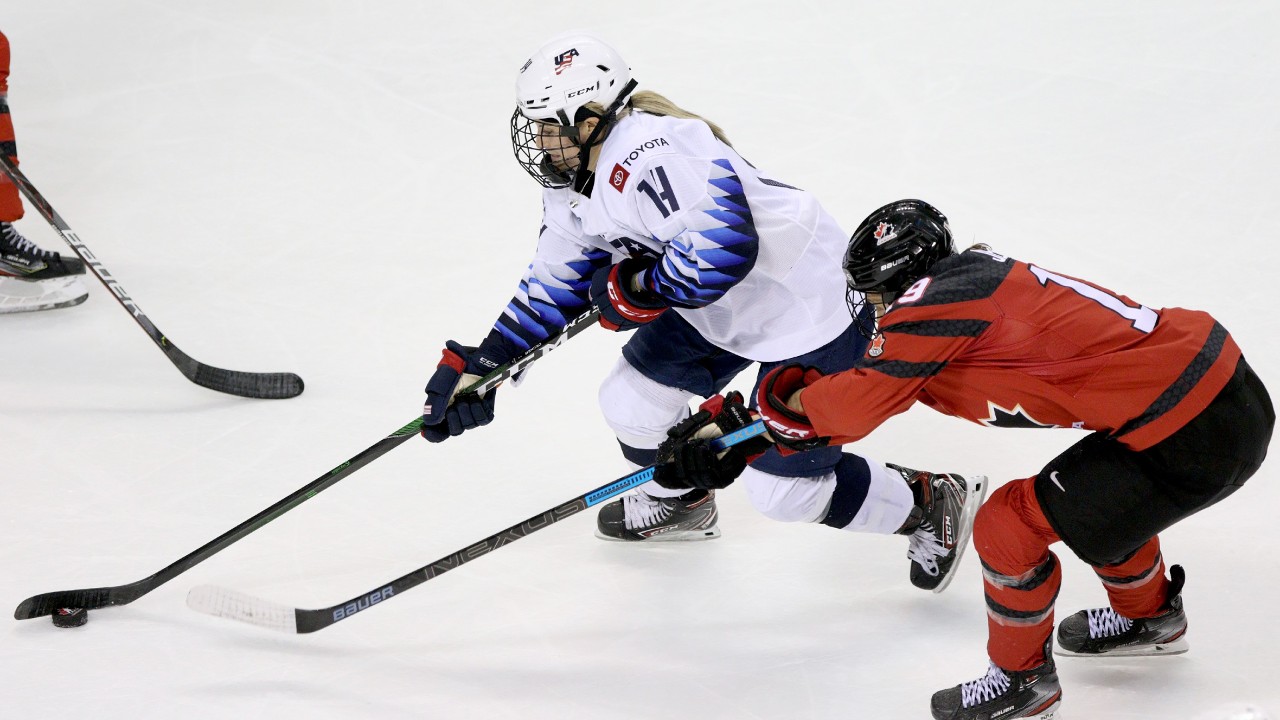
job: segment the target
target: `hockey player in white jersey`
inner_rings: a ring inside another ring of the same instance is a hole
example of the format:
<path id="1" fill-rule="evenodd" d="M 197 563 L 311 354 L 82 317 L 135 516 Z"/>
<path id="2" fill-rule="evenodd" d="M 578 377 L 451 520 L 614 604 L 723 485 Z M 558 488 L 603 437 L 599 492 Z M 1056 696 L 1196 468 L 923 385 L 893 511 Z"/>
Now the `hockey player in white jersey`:
<path id="1" fill-rule="evenodd" d="M 599 392 L 600 404 L 626 459 L 636 468 L 654 463 L 667 429 L 689 415 L 691 398 L 713 396 L 750 363 L 760 363 L 760 375 L 781 363 L 798 362 L 831 372 L 846 369 L 864 353 L 867 342 L 849 321 L 841 263 L 847 236 L 811 194 L 771 178 L 740 157 L 719 127 L 674 105 L 658 93 L 639 90 L 620 54 L 596 37 L 576 32 L 555 38 L 523 64 L 517 78 L 517 107 L 510 124 L 518 163 L 543 186 L 544 214 L 536 251 L 515 295 L 485 339 L 475 348 L 450 341 L 427 387 L 423 436 L 435 443 L 491 421 L 496 393 L 481 398 L 454 397 L 456 390 L 558 331 L 594 303 L 608 329 L 635 331 Z M 912 583 L 940 592 L 968 533 L 944 534 L 943 527 L 960 528 L 966 506 L 982 501 L 960 476 L 913 471 L 866 460 L 836 447 L 782 457 L 773 449 L 755 460 L 740 478 L 755 508 L 779 521 L 818 522 L 844 530 L 909 535 Z M 605 539 L 644 542 L 707 539 L 719 536 L 714 489 L 666 488 L 651 482 L 599 510 L 597 535 Z"/>

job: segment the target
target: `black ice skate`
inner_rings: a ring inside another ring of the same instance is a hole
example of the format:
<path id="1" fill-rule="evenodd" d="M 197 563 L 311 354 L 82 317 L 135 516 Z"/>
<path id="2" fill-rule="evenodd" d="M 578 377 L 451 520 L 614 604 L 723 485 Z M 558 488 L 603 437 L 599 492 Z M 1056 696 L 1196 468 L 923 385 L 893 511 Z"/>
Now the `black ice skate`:
<path id="1" fill-rule="evenodd" d="M 80 278 L 85 272 L 84 264 L 77 258 L 63 258 L 60 254 L 40 249 L 20 234 L 10 222 L 0 222 L 0 314 L 51 309 L 76 305 L 87 299 L 87 292 Z"/>
<path id="2" fill-rule="evenodd" d="M 1063 620 L 1058 627 L 1058 655 L 1085 657 L 1113 657 L 1185 654 L 1189 648 L 1186 638 L 1187 622 L 1180 593 L 1186 577 L 1181 566 L 1175 565 L 1169 568 L 1171 578 L 1167 600 L 1159 615 L 1149 618 L 1129 619 L 1118 614 L 1109 607 L 1080 611 Z"/>
<path id="3" fill-rule="evenodd" d="M 938 593 L 948 586 L 969 539 L 977 510 L 984 500 L 987 489 L 987 478 L 976 475 L 968 481 L 956 474 L 935 474 L 888 464 L 887 466 L 901 473 L 912 489 L 916 502 L 908 521 L 898 533 L 911 535 L 908 556 L 911 561 L 910 579 L 913 585 Z"/>
<path id="4" fill-rule="evenodd" d="M 654 498 L 640 491 L 627 495 L 602 507 L 598 515 L 597 537 L 607 540 L 633 542 L 684 541 L 712 539 L 721 536 L 717 524 L 718 515 L 713 491 L 694 490 L 678 498 Z"/>
<path id="5" fill-rule="evenodd" d="M 12 224 L 7 222 L 0 222 L 0 275 L 35 281 L 69 277 L 85 274 L 83 262 L 76 258 L 64 258 L 58 253 L 41 249 L 22 236 Z"/>
<path id="6" fill-rule="evenodd" d="M 1046 643 L 1044 664 L 1029 671 L 1016 672 L 1004 670 L 992 663 L 984 677 L 933 694 L 931 704 L 932 715 L 935 720 L 1002 720 L 1025 719 L 1051 720 L 1057 716 L 1062 694 L 1055 667 Z"/>

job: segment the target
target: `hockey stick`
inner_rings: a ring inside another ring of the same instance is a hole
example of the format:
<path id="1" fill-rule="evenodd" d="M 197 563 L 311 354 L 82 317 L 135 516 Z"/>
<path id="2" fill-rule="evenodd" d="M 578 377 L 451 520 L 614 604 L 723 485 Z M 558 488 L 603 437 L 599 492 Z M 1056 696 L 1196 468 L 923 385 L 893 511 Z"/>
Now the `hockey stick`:
<path id="1" fill-rule="evenodd" d="M 86 610 L 131 603 L 211 556 L 221 551 L 390 451 L 418 433 L 422 424 L 421 418 L 416 418 L 342 464 L 213 540 L 147 578 L 119 586 L 92 588 L 43 593 L 24 600 L 15 608 L 14 617 L 19 620 L 49 615 L 59 608 L 82 608 Z M 461 392 L 466 393 L 481 393 L 491 390 L 564 342 L 592 325 L 599 312 L 592 309 L 569 322 L 561 332 L 536 345 L 515 360 L 496 369 Z"/>
<path id="2" fill-rule="evenodd" d="M 171 342 L 151 321 L 105 266 L 94 255 L 11 160 L 5 154 L 0 154 L 0 161 L 6 174 L 106 287 L 185 377 L 196 384 L 216 391 L 249 398 L 264 399 L 281 399 L 295 397 L 303 391 L 304 385 L 302 379 L 294 373 L 259 373 L 228 370 L 208 365 L 193 359 Z"/>
<path id="3" fill-rule="evenodd" d="M 654 467 L 650 466 L 579 496 L 414 571 L 378 588 L 331 607 L 316 609 L 299 609 L 264 600 L 236 591 L 209 585 L 197 586 L 188 593 L 187 605 L 198 612 L 248 623 L 287 633 L 311 633 L 325 628 L 404 592 L 459 566 L 653 479 Z M 763 421 L 756 422 L 713 441 L 713 448 L 722 449 L 765 433 Z"/>

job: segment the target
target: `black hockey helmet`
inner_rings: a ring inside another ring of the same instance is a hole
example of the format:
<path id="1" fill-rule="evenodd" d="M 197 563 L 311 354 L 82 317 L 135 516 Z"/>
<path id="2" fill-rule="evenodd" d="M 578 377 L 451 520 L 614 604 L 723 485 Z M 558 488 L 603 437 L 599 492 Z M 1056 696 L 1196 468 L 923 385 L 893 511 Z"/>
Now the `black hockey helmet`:
<path id="1" fill-rule="evenodd" d="M 904 291 L 926 274 L 937 261 L 954 254 L 952 237 L 946 217 L 932 205 L 916 199 L 904 199 L 882 206 L 863 220 L 850 239 L 843 261 L 851 313 L 857 319 L 865 303 L 862 293 L 879 293 L 884 304 L 889 305 Z"/>

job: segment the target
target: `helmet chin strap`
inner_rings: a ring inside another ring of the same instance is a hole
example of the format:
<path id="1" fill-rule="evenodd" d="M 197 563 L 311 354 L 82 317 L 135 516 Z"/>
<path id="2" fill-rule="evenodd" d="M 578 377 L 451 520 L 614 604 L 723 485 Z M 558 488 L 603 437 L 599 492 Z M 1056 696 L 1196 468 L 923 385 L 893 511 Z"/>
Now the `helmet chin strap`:
<path id="1" fill-rule="evenodd" d="M 615 100 L 606 110 L 586 140 L 579 143 L 580 152 L 583 157 L 579 169 L 574 173 L 573 190 L 578 193 L 589 197 L 591 184 L 594 177 L 594 170 L 587 170 L 586 165 L 590 163 L 590 157 L 591 149 L 598 143 L 609 126 L 616 122 L 616 114 L 625 104 L 628 100 L 632 90 L 637 86 L 637 82 L 632 78 L 624 87 Z"/>
<path id="2" fill-rule="evenodd" d="M 561 182 L 566 185 L 572 182 L 572 179 L 567 172 L 558 167 L 548 154 L 544 154 L 542 159 L 538 164 L 541 171 L 547 176 Z"/>

